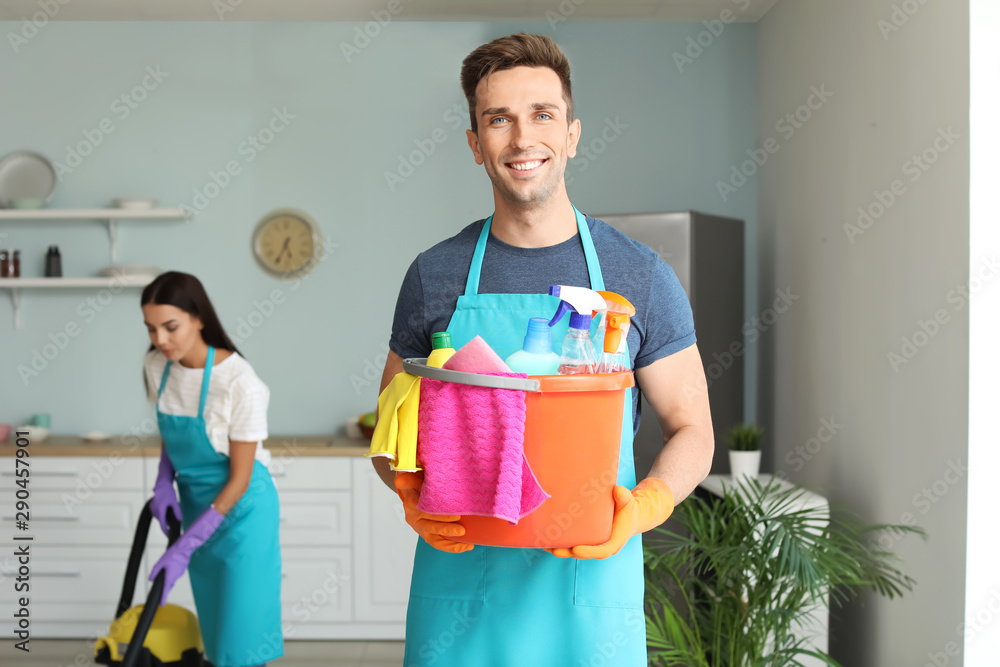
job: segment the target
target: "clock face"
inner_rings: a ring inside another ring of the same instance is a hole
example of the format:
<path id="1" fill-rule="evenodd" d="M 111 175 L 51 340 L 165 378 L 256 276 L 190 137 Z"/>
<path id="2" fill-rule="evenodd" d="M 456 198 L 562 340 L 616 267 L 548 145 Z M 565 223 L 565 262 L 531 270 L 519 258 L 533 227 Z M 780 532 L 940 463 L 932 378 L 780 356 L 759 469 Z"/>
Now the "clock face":
<path id="1" fill-rule="evenodd" d="M 320 237 L 318 226 L 307 216 L 300 212 L 283 210 L 270 213 L 258 224 L 253 237 L 253 247 L 255 256 L 262 267 L 271 274 L 284 278 L 292 278 L 307 272 L 315 266 Z"/>

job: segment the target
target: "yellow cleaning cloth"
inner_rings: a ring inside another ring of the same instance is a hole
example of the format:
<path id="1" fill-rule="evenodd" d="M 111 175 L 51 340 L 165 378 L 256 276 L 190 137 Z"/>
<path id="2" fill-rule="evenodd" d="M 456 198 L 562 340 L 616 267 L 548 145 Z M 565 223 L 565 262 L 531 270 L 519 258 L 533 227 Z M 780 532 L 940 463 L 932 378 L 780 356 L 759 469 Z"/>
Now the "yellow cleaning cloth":
<path id="1" fill-rule="evenodd" d="M 368 456 L 384 456 L 390 458 L 393 470 L 404 471 L 419 471 L 416 461 L 419 398 L 419 378 L 407 373 L 398 373 L 378 398 L 378 419 L 371 442 L 371 447 Z"/>

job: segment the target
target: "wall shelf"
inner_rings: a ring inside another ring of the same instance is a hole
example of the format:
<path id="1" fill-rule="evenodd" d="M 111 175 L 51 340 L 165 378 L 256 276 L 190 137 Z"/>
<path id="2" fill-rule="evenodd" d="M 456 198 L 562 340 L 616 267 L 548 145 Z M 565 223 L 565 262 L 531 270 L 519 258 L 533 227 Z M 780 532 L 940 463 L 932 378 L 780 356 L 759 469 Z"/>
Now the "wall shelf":
<path id="1" fill-rule="evenodd" d="M 157 209 L 102 208 L 98 209 L 0 209 L 0 222 L 40 220 L 49 221 L 98 220 L 106 223 L 110 240 L 111 265 L 118 265 L 117 225 L 119 221 L 162 220 L 190 220 L 191 216 L 183 208 Z M 39 288 L 75 288 L 118 289 L 132 287 L 143 287 L 153 281 L 151 276 L 118 276 L 116 277 L 0 278 L 0 289 L 9 289 L 14 307 L 15 329 L 21 329 L 21 307 L 20 290 Z"/>

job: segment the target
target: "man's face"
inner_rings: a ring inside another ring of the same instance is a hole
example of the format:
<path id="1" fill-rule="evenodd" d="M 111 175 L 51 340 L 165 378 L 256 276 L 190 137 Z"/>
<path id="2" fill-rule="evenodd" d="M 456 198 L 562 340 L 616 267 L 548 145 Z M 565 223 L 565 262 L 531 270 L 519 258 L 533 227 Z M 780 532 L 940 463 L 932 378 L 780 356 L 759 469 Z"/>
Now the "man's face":
<path id="1" fill-rule="evenodd" d="M 543 203 L 554 194 L 564 189 L 564 174 L 568 159 L 575 156 L 580 133 L 580 120 L 567 123 L 568 114 L 559 77 L 552 69 L 538 67 L 518 67 L 497 72 L 480 81 L 476 89 L 478 132 L 467 131 L 468 140 L 477 163 L 484 165 L 498 195 L 511 204 L 524 206 Z"/>

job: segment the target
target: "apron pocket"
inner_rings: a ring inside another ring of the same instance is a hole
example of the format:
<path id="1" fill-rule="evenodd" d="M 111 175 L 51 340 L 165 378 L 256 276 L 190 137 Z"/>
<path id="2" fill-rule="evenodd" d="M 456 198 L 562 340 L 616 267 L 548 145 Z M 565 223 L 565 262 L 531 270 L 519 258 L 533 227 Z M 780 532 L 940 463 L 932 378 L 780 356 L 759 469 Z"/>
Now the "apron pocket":
<path id="1" fill-rule="evenodd" d="M 644 587 L 644 578 L 641 539 L 634 536 L 617 555 L 604 559 L 581 559 L 577 561 L 574 600 L 575 605 L 635 609 L 643 609 Z"/>
<path id="2" fill-rule="evenodd" d="M 486 548 L 478 547 L 466 552 L 457 554 L 446 553 L 429 546 L 422 538 L 418 538 L 410 591 L 411 596 L 432 599 L 479 602 L 485 602 L 485 562 Z"/>

